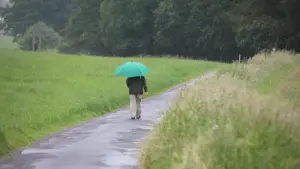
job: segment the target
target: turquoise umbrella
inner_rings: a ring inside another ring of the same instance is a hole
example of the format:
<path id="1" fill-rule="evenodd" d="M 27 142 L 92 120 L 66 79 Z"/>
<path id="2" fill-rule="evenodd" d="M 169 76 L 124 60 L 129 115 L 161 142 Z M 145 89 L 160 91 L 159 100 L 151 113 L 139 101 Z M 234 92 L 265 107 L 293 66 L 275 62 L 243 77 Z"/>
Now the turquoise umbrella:
<path id="1" fill-rule="evenodd" d="M 127 62 L 118 67 L 115 71 L 115 74 L 119 76 L 131 77 L 140 76 L 144 76 L 149 73 L 150 73 L 150 71 L 144 64 L 137 62 L 130 61 L 132 62 Z"/>

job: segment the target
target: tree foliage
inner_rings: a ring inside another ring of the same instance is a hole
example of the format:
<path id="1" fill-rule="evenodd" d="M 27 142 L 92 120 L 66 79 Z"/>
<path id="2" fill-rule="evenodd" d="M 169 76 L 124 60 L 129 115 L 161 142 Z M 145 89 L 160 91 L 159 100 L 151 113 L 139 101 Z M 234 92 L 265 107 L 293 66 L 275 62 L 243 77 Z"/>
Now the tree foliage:
<path id="1" fill-rule="evenodd" d="M 300 4 L 300 0 L 206 0 L 202 1 L 196 0 L 91 0 L 54 0 L 50 1 L 32 0 L 21 2 L 21 0 L 11 0 L 15 5 L 9 8 L 5 8 L 3 14 L 6 25 L 16 33 L 23 34 L 25 29 L 32 23 L 24 24 L 20 27 L 10 23 L 17 21 L 43 21 L 64 35 L 65 45 L 60 49 L 66 52 L 73 53 L 81 52 L 99 55 L 116 55 L 127 56 L 141 54 L 160 55 L 164 54 L 181 55 L 188 57 L 213 60 L 230 61 L 237 58 L 240 53 L 245 56 L 250 56 L 263 49 L 269 49 L 275 47 L 282 49 L 291 49 L 299 51 L 300 31 L 300 22 L 297 18 L 300 12 L 297 8 Z"/>
<path id="2" fill-rule="evenodd" d="M 75 3 L 71 0 L 14 0 L 10 0 L 10 6 L 6 6 L 2 11 L 1 14 L 5 21 L 5 24 L 2 24 L 2 28 L 5 28 L 6 30 L 11 29 L 14 36 L 20 34 L 24 34 L 29 27 L 36 23 L 40 21 L 45 23 L 53 28 L 58 32 L 65 27 L 66 21 L 68 20 L 70 12 L 74 7 Z"/>
<path id="3" fill-rule="evenodd" d="M 39 22 L 35 24 L 28 28 L 24 35 L 20 36 L 17 40 L 23 50 L 41 50 L 54 49 L 60 45 L 62 41 L 62 37 L 56 32 L 51 28 L 49 28 L 46 24 L 42 22 Z"/>

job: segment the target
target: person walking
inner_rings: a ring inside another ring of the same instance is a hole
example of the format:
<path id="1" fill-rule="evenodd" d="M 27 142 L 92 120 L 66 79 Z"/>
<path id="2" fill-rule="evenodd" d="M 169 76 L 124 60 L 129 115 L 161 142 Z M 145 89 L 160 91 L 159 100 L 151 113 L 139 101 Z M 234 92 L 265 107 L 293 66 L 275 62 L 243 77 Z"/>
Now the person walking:
<path id="1" fill-rule="evenodd" d="M 126 84 L 129 90 L 130 102 L 130 107 L 131 119 L 140 119 L 141 117 L 141 102 L 143 94 L 146 95 L 148 94 L 148 89 L 146 81 L 145 76 L 146 75 L 150 73 L 150 70 L 143 64 L 139 62 L 129 61 L 117 67 L 117 68 L 114 73 L 119 76 L 123 76 L 127 77 L 126 82 Z"/>
<path id="2" fill-rule="evenodd" d="M 140 119 L 141 117 L 141 102 L 143 94 L 146 95 L 148 94 L 148 89 L 145 77 L 143 76 L 137 76 L 135 77 L 128 77 L 126 80 L 126 84 L 129 90 L 130 103 L 130 107 L 131 119 Z"/>

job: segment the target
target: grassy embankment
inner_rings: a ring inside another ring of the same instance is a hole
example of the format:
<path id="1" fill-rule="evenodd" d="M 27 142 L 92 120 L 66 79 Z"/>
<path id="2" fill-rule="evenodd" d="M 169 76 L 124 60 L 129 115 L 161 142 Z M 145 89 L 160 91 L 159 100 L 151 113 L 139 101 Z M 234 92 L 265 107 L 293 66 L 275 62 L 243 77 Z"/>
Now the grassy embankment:
<path id="1" fill-rule="evenodd" d="M 0 105 L 1 109 L 0 114 L 0 156 L 16 148 L 26 145 L 35 140 L 39 139 L 43 136 L 59 129 L 94 117 L 99 116 L 128 104 L 128 93 L 125 83 L 125 78 L 120 77 L 116 77 L 113 73 L 117 66 L 127 61 L 132 60 L 141 61 L 147 65 L 152 71 L 148 77 L 149 95 L 156 94 L 174 85 L 202 74 L 218 67 L 223 64 L 210 62 L 187 60 L 163 58 L 106 58 L 83 56 L 70 56 L 53 53 L 42 53 L 26 52 L 8 49 L 0 49 Z"/>
<path id="2" fill-rule="evenodd" d="M 256 56 L 246 64 L 237 64 L 228 69 L 223 69 L 216 77 L 203 81 L 191 88 L 184 91 L 178 96 L 180 100 L 164 117 L 144 147 L 141 158 L 143 169 L 240 169 L 244 168 L 249 169 L 259 168 L 264 169 L 298 169 L 300 165 L 300 134 L 299 130 L 300 126 L 300 56 L 287 52 L 276 52 L 268 55 L 261 54 Z"/>

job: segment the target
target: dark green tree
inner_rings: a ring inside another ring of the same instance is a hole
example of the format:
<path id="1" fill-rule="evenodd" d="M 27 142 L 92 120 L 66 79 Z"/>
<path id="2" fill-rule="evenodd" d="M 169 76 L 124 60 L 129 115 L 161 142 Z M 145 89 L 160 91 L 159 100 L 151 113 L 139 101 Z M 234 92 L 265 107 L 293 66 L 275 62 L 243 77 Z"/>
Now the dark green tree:
<path id="1" fill-rule="evenodd" d="M 91 0 L 87 1 L 83 0 L 75 0 L 76 4 L 76 10 L 73 11 L 69 18 L 68 23 L 64 31 L 65 45 L 60 50 L 64 52 L 76 53 L 80 52 L 81 53 L 100 54 L 103 48 L 101 41 L 101 35 L 100 37 L 101 32 L 100 23 L 100 8 L 101 0 Z"/>
<path id="2" fill-rule="evenodd" d="M 238 58 L 238 54 L 249 57 L 261 50 L 274 48 L 300 50 L 300 22 L 297 17 L 300 12 L 298 8 L 300 4 L 300 0 L 207 0 L 203 1 L 195 0 L 91 0 L 54 0 L 50 1 L 40 0 L 11 0 L 13 6 L 0 10 L 0 15 L 5 18 L 0 27 L 12 30 L 13 35 L 22 34 L 33 24 L 41 21 L 53 28 L 64 37 L 64 45 L 60 47 L 60 51 L 71 53 L 84 53 L 98 55 L 109 55 L 128 56 L 141 54 L 160 55 L 168 54 L 203 59 L 225 61 L 231 61 Z"/>
<path id="3" fill-rule="evenodd" d="M 12 30 L 12 34 L 15 36 L 19 34 L 23 35 L 28 28 L 32 25 L 40 21 L 41 21 L 54 28 L 55 31 L 60 32 L 61 29 L 64 28 L 70 12 L 74 9 L 74 4 L 73 0 L 53 0 L 49 1 L 43 0 L 9 0 L 12 5 L 4 8 L 1 14 L 4 19 L 4 24 L 2 24 L 2 28 L 4 27 L 7 31 L 8 29 Z"/>

